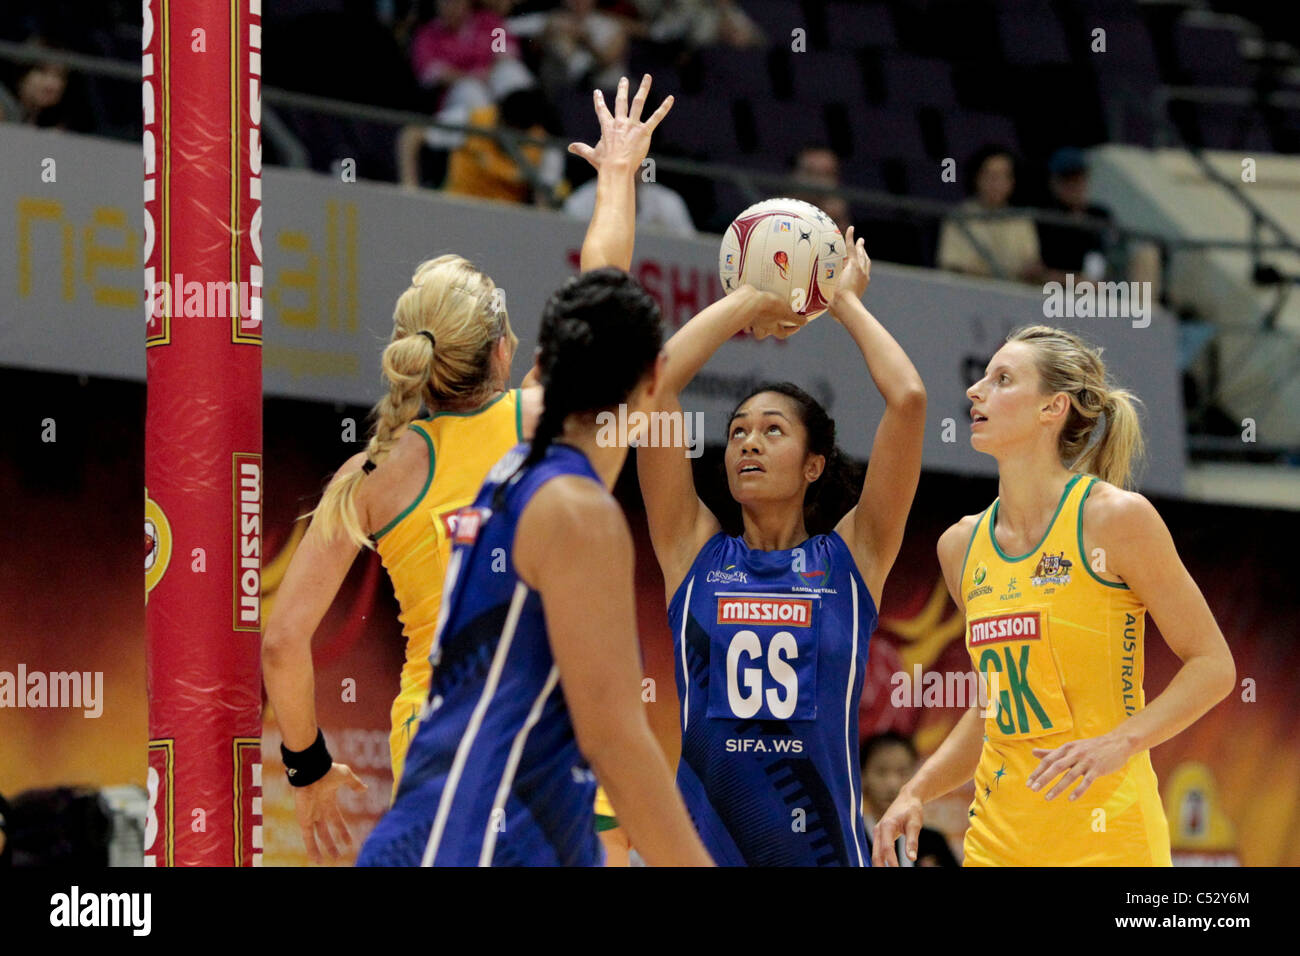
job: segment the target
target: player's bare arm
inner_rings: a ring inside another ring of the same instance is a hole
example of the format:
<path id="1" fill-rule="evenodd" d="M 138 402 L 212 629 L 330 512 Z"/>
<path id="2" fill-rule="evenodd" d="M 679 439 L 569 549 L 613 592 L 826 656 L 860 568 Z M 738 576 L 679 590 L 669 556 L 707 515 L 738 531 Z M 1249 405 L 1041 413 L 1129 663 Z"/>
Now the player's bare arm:
<path id="1" fill-rule="evenodd" d="M 674 97 L 668 96 L 645 121 L 641 117 L 651 86 L 651 77 L 646 74 L 629 105 L 629 81 L 625 76 L 619 81 L 613 114 L 609 109 L 600 90 L 594 90 L 593 100 L 602 133 L 595 147 L 576 142 L 569 145 L 569 152 L 585 159 L 597 170 L 597 198 L 591 221 L 580 254 L 580 271 L 610 266 L 626 270 L 631 266 L 635 234 L 636 206 L 635 181 L 648 152 L 652 134 L 671 108 Z"/>
<path id="2" fill-rule="evenodd" d="M 901 833 L 907 836 L 906 846 L 910 859 L 915 859 L 918 837 L 923 821 L 923 804 L 949 792 L 973 778 L 982 751 L 984 718 L 978 705 L 966 711 L 942 744 L 900 791 L 899 796 L 876 825 L 873 841 L 873 865 L 898 866 L 894 842 Z M 962 566 L 967 547 L 980 516 L 968 515 L 948 528 L 940 537 L 937 547 L 939 561 L 946 585 L 959 612 L 965 611 L 961 591 Z"/>
<path id="3" fill-rule="evenodd" d="M 634 550 L 630 530 L 614 498 L 589 480 L 566 476 L 547 483 L 526 507 L 516 532 L 514 560 L 521 579 L 541 594 L 550 642 L 578 743 L 615 806 L 632 842 L 651 865 L 710 865 L 710 860 L 692 826 L 664 755 L 650 730 L 639 695 L 642 677 L 634 598 Z M 593 600 L 590 582 L 599 579 L 608 583 L 599 600 Z M 555 560 L 555 548 L 562 547 L 565 560 Z"/>
<path id="4" fill-rule="evenodd" d="M 664 574 L 666 593 L 674 593 L 703 544 L 721 529 L 718 520 L 697 496 L 690 460 L 677 447 L 641 447 L 637 449 L 637 464 L 652 545 Z M 681 413 L 680 392 L 725 342 L 756 324 L 766 333 L 786 337 L 792 330 L 782 328 L 782 322 L 802 325 L 806 320 L 793 312 L 781 297 L 744 285 L 697 314 L 664 345 L 666 359 L 658 387 L 658 412 Z"/>
<path id="5" fill-rule="evenodd" d="M 1121 770 L 1133 756 L 1168 740 L 1205 714 L 1235 688 L 1236 674 L 1232 654 L 1201 592 L 1180 559 L 1166 525 L 1146 497 L 1098 481 L 1084 505 L 1084 559 L 1129 586 L 1143 602 L 1169 647 L 1183 663 L 1164 691 L 1108 734 L 1033 752 L 1042 762 L 1026 782 L 1037 791 L 1061 777 L 1045 794 L 1048 800 L 1068 790 L 1074 800 L 1101 776 Z"/>
<path id="6" fill-rule="evenodd" d="M 862 353 L 875 386 L 885 400 L 885 408 L 874 439 L 860 501 L 838 522 L 836 530 L 849 546 L 878 606 L 885 581 L 902 545 L 903 533 L 919 481 L 926 409 L 926 391 L 920 376 L 902 348 L 862 303 L 861 298 L 869 283 L 871 264 L 862 239 L 855 240 L 852 226 L 845 237 L 849 252 L 843 274 L 831 304 L 832 313 L 853 338 Z"/>

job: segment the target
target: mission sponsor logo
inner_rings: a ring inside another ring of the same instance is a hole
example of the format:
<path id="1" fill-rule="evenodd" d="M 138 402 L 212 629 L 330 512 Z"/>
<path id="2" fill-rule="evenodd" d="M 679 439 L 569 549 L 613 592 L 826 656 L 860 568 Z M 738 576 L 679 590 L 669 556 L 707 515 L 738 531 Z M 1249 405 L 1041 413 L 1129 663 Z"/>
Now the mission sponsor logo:
<path id="1" fill-rule="evenodd" d="M 458 511 L 449 518 L 448 526 L 452 536 L 453 544 L 462 545 L 473 545 L 482 526 L 487 520 L 491 513 L 490 509 L 482 507 L 468 507 Z"/>
<path id="2" fill-rule="evenodd" d="M 233 517 L 235 533 L 234 578 L 234 606 L 235 616 L 234 631 L 261 631 L 260 607 L 261 591 L 261 526 L 262 480 L 261 454 L 235 453 L 232 457 L 233 483 Z"/>
<path id="3" fill-rule="evenodd" d="M 767 625 L 776 624 L 798 627 L 811 627 L 812 603 L 811 599 L 785 598 L 741 598 L 729 597 L 717 597 L 717 624 Z"/>
<path id="4" fill-rule="evenodd" d="M 992 643 L 1016 640 L 1036 640 L 1041 638 L 1041 611 L 1022 611 L 991 616 L 974 620 L 970 623 L 968 645 L 974 647 Z"/>

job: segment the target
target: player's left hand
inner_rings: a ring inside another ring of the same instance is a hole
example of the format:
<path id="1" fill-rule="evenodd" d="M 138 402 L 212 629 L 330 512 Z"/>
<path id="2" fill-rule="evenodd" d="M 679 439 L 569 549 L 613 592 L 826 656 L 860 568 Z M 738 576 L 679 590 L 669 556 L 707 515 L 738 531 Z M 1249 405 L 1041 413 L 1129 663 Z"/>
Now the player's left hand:
<path id="1" fill-rule="evenodd" d="M 1054 749 L 1034 748 L 1031 755 L 1040 758 L 1040 765 L 1026 778 L 1026 784 L 1033 790 L 1037 791 L 1062 774 L 1061 779 L 1046 794 L 1046 799 L 1050 800 L 1067 789 L 1076 781 L 1082 781 L 1071 793 L 1069 799 L 1077 800 L 1098 777 L 1121 770 L 1132 755 L 1129 746 L 1117 737 L 1106 734 L 1101 736 L 1072 741 Z"/>
<path id="2" fill-rule="evenodd" d="M 837 315 L 837 305 L 843 302 L 847 296 L 860 300 L 868 287 L 870 280 L 871 261 L 865 250 L 865 241 L 860 238 L 855 238 L 854 227 L 849 226 L 844 236 L 847 251 L 844 269 L 829 307 L 833 315 Z"/>
<path id="3" fill-rule="evenodd" d="M 670 110 L 674 100 L 670 94 L 644 123 L 641 115 L 651 84 L 651 77 L 646 73 L 629 107 L 628 96 L 629 82 L 626 77 L 621 78 L 617 89 L 614 113 L 610 113 L 600 89 L 593 92 L 595 107 L 601 130 L 601 138 L 594 147 L 579 142 L 571 143 L 568 151 L 585 159 L 598 170 L 606 162 L 616 162 L 627 165 L 633 172 L 638 172 L 648 152 L 652 133 Z"/>

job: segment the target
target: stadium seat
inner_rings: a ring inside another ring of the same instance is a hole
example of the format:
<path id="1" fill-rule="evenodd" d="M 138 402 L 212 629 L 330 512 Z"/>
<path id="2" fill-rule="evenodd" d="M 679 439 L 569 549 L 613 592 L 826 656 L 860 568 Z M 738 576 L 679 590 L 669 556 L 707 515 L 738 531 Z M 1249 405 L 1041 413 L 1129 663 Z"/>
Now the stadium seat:
<path id="1" fill-rule="evenodd" d="M 888 102 L 892 104 L 903 103 L 938 107 L 946 109 L 955 107 L 957 102 L 951 66 L 943 60 L 920 57 L 907 54 L 891 54 L 884 59 L 881 65 Z"/>
<path id="2" fill-rule="evenodd" d="M 1070 63 L 1070 56 L 1065 34 L 1060 21 L 1048 3 L 1038 0 L 1038 2 L 1017 3 L 1010 6 L 999 6 L 997 20 L 1003 55 L 1009 63 L 1026 65 Z"/>
<path id="3" fill-rule="evenodd" d="M 893 49 L 898 45 L 892 17 L 886 4 L 875 2 L 857 2 L 853 0 L 831 0 L 825 4 L 824 13 L 830 45 L 833 49 L 848 50 L 871 49 Z"/>

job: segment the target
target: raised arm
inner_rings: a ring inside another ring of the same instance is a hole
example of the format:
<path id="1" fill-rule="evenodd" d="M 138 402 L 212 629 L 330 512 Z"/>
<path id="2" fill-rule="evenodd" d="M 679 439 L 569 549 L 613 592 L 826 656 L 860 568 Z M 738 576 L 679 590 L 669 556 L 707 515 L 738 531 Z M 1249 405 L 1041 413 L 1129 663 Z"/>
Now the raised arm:
<path id="1" fill-rule="evenodd" d="M 919 374 L 901 347 L 860 301 L 870 278 L 870 261 L 859 238 L 855 244 L 851 226 L 846 235 L 849 253 L 845 270 L 831 305 L 831 311 L 852 336 L 863 355 L 873 382 L 885 401 L 885 410 L 875 434 L 861 498 L 835 527 L 859 560 L 860 570 L 875 600 L 879 603 L 884 583 L 898 553 L 920 475 L 927 394 Z"/>
<path id="2" fill-rule="evenodd" d="M 638 475 L 646 509 L 651 541 L 664 576 L 667 593 L 670 599 L 702 545 L 720 529 L 720 524 L 696 494 L 690 459 L 682 448 L 641 446 L 637 450 Z M 758 338 L 773 334 L 784 339 L 794 330 L 781 328 L 780 322 L 802 323 L 806 320 L 794 314 L 780 297 L 743 285 L 690 319 L 664 346 L 666 358 L 656 395 L 656 414 L 681 415 L 680 393 L 719 347 L 740 332 L 751 328 Z"/>
<path id="3" fill-rule="evenodd" d="M 595 147 L 576 142 L 569 145 L 569 152 L 584 158 L 597 169 L 597 193 L 595 206 L 580 254 L 580 271 L 585 271 L 606 266 L 628 270 L 631 266 L 634 242 L 636 214 L 636 180 L 648 152 L 652 133 L 671 108 L 674 97 L 668 96 L 647 120 L 641 122 L 641 114 L 651 86 L 651 77 L 646 74 L 629 108 L 628 97 L 629 82 L 626 76 L 619 81 L 614 112 L 612 116 L 599 89 L 593 92 L 593 97 L 602 135 Z"/>
<path id="4" fill-rule="evenodd" d="M 521 578 L 541 594 L 551 648 L 578 744 L 619 813 L 619 821 L 648 863 L 655 866 L 711 865 L 710 859 L 693 828 L 667 762 L 650 729 L 641 700 L 641 667 L 634 595 L 634 550 L 630 530 L 616 502 L 586 478 L 562 477 L 546 484 L 527 505 L 516 532 L 514 560 Z M 599 601 L 591 601 L 591 581 L 605 581 Z M 553 560 L 556 553 L 565 554 L 564 561 Z"/>

